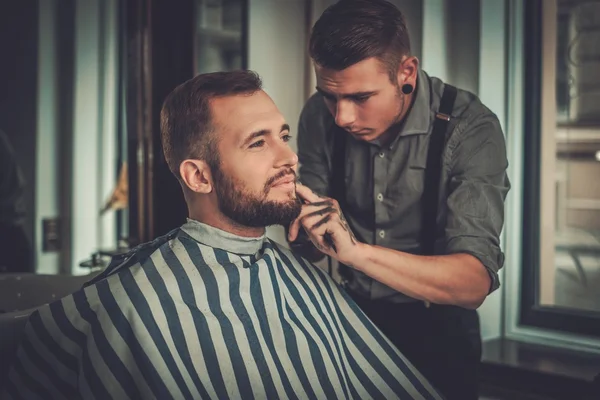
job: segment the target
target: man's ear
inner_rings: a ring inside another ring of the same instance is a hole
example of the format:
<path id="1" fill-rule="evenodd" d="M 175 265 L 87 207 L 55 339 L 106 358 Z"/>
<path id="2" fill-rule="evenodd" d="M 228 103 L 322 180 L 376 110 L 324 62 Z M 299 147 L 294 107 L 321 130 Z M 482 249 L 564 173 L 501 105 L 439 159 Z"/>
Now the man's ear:
<path id="1" fill-rule="evenodd" d="M 413 86 L 413 88 L 416 87 L 417 81 L 418 70 L 419 62 L 418 58 L 414 56 L 405 56 L 399 64 L 397 77 L 398 81 L 398 85 L 401 86 L 405 84 L 409 84 Z"/>
<path id="2" fill-rule="evenodd" d="M 202 194 L 208 194 L 212 192 L 213 188 L 213 180 L 210 168 L 208 164 L 205 161 L 193 159 L 186 159 L 180 165 L 180 175 L 183 182 L 191 192 Z"/>

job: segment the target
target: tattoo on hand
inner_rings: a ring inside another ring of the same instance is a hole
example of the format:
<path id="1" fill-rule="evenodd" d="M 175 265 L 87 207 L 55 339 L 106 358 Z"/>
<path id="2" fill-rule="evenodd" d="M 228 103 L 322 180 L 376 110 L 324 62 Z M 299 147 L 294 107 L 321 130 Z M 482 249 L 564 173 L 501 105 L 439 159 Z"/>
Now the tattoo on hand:
<path id="1" fill-rule="evenodd" d="M 325 253 L 327 249 L 319 243 L 318 242 L 314 243 L 313 241 L 313 243 L 318 250 L 324 253 Z"/>
<path id="2" fill-rule="evenodd" d="M 326 232 L 323 238 L 325 243 L 336 253 L 337 253 L 337 250 L 334 242 L 329 232 Z"/>
<path id="3" fill-rule="evenodd" d="M 348 223 L 340 209 L 338 212 L 341 224 L 344 229 L 349 233 L 352 243 L 352 244 L 356 244 L 357 242 L 356 238 Z"/>
<path id="4" fill-rule="evenodd" d="M 305 218 L 320 215 L 324 217 L 308 229 L 312 231 L 317 228 L 330 221 L 332 215 L 334 211 L 337 212 L 342 227 L 349 235 L 353 245 L 357 243 L 357 240 L 342 212 L 339 208 L 335 209 L 333 199 L 327 197 L 319 196 L 322 201 L 311 203 L 310 206 L 323 207 L 305 216 Z M 323 240 L 327 245 L 337 253 L 337 250 L 330 233 L 325 233 Z M 324 252 L 326 249 L 323 245 L 319 244 L 314 244 L 320 251 Z"/>

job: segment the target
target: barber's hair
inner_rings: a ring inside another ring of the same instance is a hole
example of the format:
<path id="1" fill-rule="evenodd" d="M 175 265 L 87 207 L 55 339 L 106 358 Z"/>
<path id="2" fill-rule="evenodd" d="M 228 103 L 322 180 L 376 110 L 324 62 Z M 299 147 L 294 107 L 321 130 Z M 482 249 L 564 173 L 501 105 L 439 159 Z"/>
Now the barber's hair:
<path id="1" fill-rule="evenodd" d="M 250 95 L 262 90 L 262 82 L 257 73 L 247 70 L 230 71 L 200 74 L 178 86 L 167 96 L 163 104 L 160 117 L 161 127 L 161 137 L 164 155 L 169 168 L 176 177 L 181 179 L 179 169 L 182 162 L 190 158 L 204 160 L 213 168 L 218 168 L 219 160 L 216 144 L 218 139 L 214 133 L 215 127 L 212 120 L 210 106 L 210 100 L 216 98 L 243 94 Z"/>
<path id="2" fill-rule="evenodd" d="M 395 82 L 400 61 L 404 55 L 410 55 L 410 39 L 403 14 L 397 7 L 385 0 L 341 0 L 326 9 L 312 29 L 309 44 L 309 53 L 315 63 L 325 68 L 340 71 L 368 58 L 378 58 L 387 69 L 391 81 Z"/>

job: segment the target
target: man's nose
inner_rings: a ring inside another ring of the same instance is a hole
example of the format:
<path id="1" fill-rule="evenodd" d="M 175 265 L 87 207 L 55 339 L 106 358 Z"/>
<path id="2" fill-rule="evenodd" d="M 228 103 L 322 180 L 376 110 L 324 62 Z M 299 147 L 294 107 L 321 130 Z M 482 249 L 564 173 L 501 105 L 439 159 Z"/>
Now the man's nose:
<path id="1" fill-rule="evenodd" d="M 277 155 L 277 159 L 276 161 L 277 167 L 284 166 L 295 167 L 298 162 L 298 157 L 291 147 L 288 143 L 282 142 L 279 146 L 279 150 Z"/>
<path id="2" fill-rule="evenodd" d="M 355 120 L 354 107 L 350 102 L 341 100 L 337 102 L 335 113 L 335 123 L 339 126 L 343 128 L 351 126 Z"/>

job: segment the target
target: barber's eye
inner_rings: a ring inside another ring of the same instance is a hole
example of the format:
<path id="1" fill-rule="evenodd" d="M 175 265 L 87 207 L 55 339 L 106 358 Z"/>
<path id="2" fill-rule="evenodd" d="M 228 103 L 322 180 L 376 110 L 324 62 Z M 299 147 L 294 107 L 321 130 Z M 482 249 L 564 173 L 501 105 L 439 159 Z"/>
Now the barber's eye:
<path id="1" fill-rule="evenodd" d="M 289 134 L 284 135 L 282 136 L 282 140 L 285 142 L 289 142 L 287 141 L 291 140 L 292 136 Z"/>
<path id="2" fill-rule="evenodd" d="M 260 140 L 256 142 L 255 142 L 248 147 L 253 148 L 257 148 L 262 147 L 265 143 L 265 141 L 264 140 Z"/>

